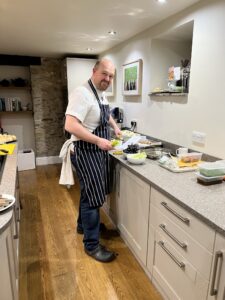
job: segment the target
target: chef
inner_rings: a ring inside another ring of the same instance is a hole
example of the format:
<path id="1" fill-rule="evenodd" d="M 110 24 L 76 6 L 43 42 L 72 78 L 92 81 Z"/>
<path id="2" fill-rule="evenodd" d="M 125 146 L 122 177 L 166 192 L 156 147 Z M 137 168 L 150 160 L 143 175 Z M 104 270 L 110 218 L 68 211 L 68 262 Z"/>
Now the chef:
<path id="1" fill-rule="evenodd" d="M 103 204 L 105 200 L 105 196 L 109 193 L 109 157 L 108 150 L 113 149 L 109 140 L 109 126 L 113 127 L 116 137 L 121 134 L 120 130 L 110 114 L 109 105 L 104 92 L 111 85 L 115 72 L 115 68 L 113 64 L 110 60 L 104 58 L 96 62 L 90 79 L 84 85 L 77 88 L 69 95 L 69 101 L 66 113 L 65 129 L 72 134 L 74 140 L 74 152 L 71 156 L 72 162 L 76 170 L 80 185 L 80 203 L 79 214 L 77 222 L 77 232 L 84 233 L 83 243 L 85 252 L 97 261 L 105 262 L 109 262 L 115 259 L 115 253 L 109 250 L 99 243 L 100 221 L 100 214 L 99 209 Z"/>

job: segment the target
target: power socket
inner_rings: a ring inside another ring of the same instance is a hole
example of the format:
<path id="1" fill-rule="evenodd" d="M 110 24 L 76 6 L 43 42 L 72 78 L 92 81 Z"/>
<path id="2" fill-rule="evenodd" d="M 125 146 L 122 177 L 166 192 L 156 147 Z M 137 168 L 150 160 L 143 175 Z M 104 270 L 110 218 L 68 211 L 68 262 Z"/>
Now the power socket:
<path id="1" fill-rule="evenodd" d="M 136 127 L 137 126 L 137 122 L 135 121 L 131 121 L 131 126 Z"/>
<path id="2" fill-rule="evenodd" d="M 137 121 L 138 120 L 134 119 L 132 120 L 131 121 L 131 126 L 135 128 L 137 127 Z"/>

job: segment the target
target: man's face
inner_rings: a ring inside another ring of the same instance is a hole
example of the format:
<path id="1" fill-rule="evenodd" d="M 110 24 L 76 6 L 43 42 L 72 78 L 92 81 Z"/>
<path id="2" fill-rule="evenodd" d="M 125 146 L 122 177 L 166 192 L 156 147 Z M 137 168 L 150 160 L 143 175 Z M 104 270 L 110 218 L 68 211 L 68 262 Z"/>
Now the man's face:
<path id="1" fill-rule="evenodd" d="M 108 88 L 112 81 L 114 76 L 115 70 L 115 69 L 112 63 L 108 61 L 106 62 L 102 62 L 97 68 L 93 70 L 93 74 L 92 78 L 95 85 L 100 91 L 104 91 Z"/>

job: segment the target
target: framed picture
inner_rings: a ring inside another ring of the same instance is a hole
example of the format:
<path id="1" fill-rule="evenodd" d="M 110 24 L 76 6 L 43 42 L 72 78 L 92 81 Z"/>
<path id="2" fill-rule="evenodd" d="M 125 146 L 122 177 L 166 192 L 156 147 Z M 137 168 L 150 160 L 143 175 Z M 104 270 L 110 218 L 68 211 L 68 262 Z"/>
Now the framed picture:
<path id="1" fill-rule="evenodd" d="M 126 95 L 141 95 L 141 91 L 142 71 L 142 61 L 140 58 L 139 60 L 129 63 L 123 65 L 123 94 Z"/>
<path id="2" fill-rule="evenodd" d="M 115 78 L 114 78 L 111 84 L 105 92 L 106 96 L 109 97 L 113 97 L 114 95 L 114 82 Z"/>

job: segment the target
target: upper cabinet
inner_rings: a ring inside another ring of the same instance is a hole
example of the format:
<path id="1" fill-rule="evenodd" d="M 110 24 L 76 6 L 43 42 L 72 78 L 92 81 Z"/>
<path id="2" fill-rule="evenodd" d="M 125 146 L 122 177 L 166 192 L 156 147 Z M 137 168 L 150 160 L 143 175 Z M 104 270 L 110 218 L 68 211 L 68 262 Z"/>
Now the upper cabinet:
<path id="1" fill-rule="evenodd" d="M 186 95 L 189 91 L 189 87 L 191 67 L 191 58 L 192 44 L 193 28 L 194 22 L 190 22 L 175 28 L 159 36 L 151 41 L 151 55 L 150 59 L 151 69 L 151 74 L 150 95 Z"/>

